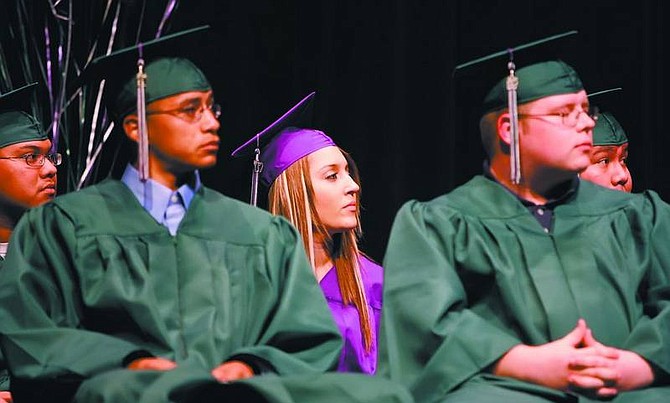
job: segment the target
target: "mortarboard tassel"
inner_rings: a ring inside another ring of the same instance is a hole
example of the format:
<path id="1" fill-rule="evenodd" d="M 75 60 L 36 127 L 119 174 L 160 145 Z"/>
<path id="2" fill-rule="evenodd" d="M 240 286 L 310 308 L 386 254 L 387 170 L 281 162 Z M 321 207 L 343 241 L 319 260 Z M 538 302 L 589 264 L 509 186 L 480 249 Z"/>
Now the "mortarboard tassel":
<path id="1" fill-rule="evenodd" d="M 144 71 L 144 61 L 142 51 L 142 46 L 140 43 L 139 50 L 139 58 L 137 64 L 138 68 L 137 79 L 137 104 L 138 126 L 139 133 L 138 150 L 138 169 L 141 182 L 145 182 L 149 177 L 148 146 L 148 137 L 146 119 L 145 96 L 145 86 L 147 77 Z"/>
<path id="2" fill-rule="evenodd" d="M 259 161 L 260 150 L 258 143 L 254 151 L 255 155 L 255 158 L 253 162 L 253 168 L 251 186 L 250 204 L 257 207 L 257 198 L 258 190 L 259 176 L 263 169 L 263 162 Z"/>
<path id="3" fill-rule="evenodd" d="M 519 150 L 518 116 L 517 99 L 517 92 L 519 81 L 518 77 L 515 74 L 515 65 L 513 61 L 513 51 L 509 49 L 510 60 L 508 63 L 509 74 L 506 80 L 506 87 L 508 94 L 508 109 L 511 116 L 510 124 L 512 134 L 510 144 L 510 178 L 513 184 L 519 184 L 521 179 L 521 172 Z"/>

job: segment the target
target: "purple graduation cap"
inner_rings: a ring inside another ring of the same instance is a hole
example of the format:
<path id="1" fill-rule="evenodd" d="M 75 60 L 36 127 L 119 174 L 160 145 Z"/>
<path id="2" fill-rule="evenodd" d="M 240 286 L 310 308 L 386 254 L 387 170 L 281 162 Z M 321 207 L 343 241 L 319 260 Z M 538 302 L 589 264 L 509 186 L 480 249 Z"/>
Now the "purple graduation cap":
<path id="1" fill-rule="evenodd" d="M 250 204 L 255 206 L 257 202 L 257 192 L 259 175 L 264 185 L 270 186 L 279 175 L 298 160 L 320 149 L 330 146 L 336 146 L 332 139 L 321 131 L 304 127 L 307 121 L 311 120 L 312 102 L 316 92 L 312 92 L 295 105 L 269 126 L 251 138 L 235 150 L 231 155 L 237 157 L 248 155 L 253 151 L 255 155 L 252 178 Z"/>

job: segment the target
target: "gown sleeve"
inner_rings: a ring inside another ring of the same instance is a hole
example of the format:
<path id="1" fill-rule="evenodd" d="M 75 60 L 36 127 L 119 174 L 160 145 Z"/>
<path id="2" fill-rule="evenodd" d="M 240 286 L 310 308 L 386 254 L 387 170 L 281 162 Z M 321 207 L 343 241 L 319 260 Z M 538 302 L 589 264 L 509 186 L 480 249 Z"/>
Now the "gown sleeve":
<path id="1" fill-rule="evenodd" d="M 380 340 L 379 373 L 410 388 L 418 401 L 430 401 L 452 390 L 464 381 L 486 369 L 513 346 L 521 342 L 516 336 L 480 313 L 468 308 L 468 298 L 457 271 L 455 253 L 467 253 L 469 239 L 458 232 L 461 219 L 458 215 L 445 209 L 433 209 L 418 201 L 410 201 L 399 210 L 393 225 L 384 261 L 384 302 Z"/>
<path id="2" fill-rule="evenodd" d="M 670 206 L 660 199 L 655 192 L 645 192 L 650 203 L 646 203 L 639 213 L 640 220 L 632 222 L 633 227 L 638 229 L 633 233 L 644 234 L 636 239 L 638 250 L 647 250 L 642 256 L 648 256 L 647 263 L 649 267 L 646 278 L 637 292 L 643 303 L 643 314 L 640 319 L 633 327 L 623 347 L 640 355 L 650 362 L 657 376 L 657 383 L 669 384 L 670 380 L 670 249 L 668 245 L 670 238 Z"/>
<path id="3" fill-rule="evenodd" d="M 10 247 L 0 280 L 0 320 L 2 324 L 0 342 L 9 362 L 21 363 L 13 368 L 12 379 L 33 380 L 33 387 L 39 385 L 47 390 L 53 387 L 52 396 L 60 396 L 61 391 L 74 388 L 85 378 L 103 371 L 121 367 L 124 357 L 137 350 L 137 346 L 127 341 L 100 333 L 85 330 L 83 320 L 85 314 L 76 274 L 72 263 L 74 259 L 72 246 L 75 242 L 74 223 L 51 204 L 26 212 L 14 230 Z"/>
<path id="4" fill-rule="evenodd" d="M 332 368 L 336 362 L 342 346 L 342 341 L 320 289 L 313 274 L 298 235 L 291 225 L 279 216 L 273 219 L 266 243 L 265 261 L 268 269 L 267 273 L 272 280 L 273 293 L 277 295 L 272 312 L 260 312 L 258 320 L 248 322 L 250 326 L 258 328 L 248 332 L 257 335 L 247 345 L 235 351 L 233 356 L 254 363 L 269 364 L 273 370 L 280 374 L 293 374 L 317 371 L 322 372 Z"/>

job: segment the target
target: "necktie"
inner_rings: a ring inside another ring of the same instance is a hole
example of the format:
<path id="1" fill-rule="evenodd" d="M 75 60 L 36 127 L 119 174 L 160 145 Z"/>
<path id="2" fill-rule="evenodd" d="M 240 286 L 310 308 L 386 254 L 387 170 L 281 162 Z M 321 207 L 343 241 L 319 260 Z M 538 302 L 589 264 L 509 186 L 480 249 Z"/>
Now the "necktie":
<path id="1" fill-rule="evenodd" d="M 171 235 L 175 235 L 178 227 L 185 213 L 185 209 L 181 195 L 176 191 L 171 194 L 164 216 L 164 224 L 168 229 Z"/>

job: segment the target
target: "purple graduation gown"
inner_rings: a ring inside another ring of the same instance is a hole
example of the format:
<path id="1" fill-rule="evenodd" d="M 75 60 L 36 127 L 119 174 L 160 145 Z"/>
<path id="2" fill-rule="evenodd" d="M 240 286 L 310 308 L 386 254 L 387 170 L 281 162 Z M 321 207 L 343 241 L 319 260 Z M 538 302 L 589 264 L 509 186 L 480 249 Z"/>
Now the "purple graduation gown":
<path id="1" fill-rule="evenodd" d="M 360 372 L 368 374 L 374 374 L 377 366 L 377 336 L 379 327 L 382 304 L 382 293 L 383 271 L 382 267 L 363 256 L 359 256 L 359 262 L 369 308 L 370 308 L 374 322 L 373 331 L 373 345 L 369 352 L 366 352 L 360 326 L 359 313 L 354 305 L 345 305 L 343 302 L 334 267 L 320 280 L 320 285 L 325 296 L 330 310 L 344 340 L 344 345 L 339 360 L 337 370 L 341 372 Z"/>

